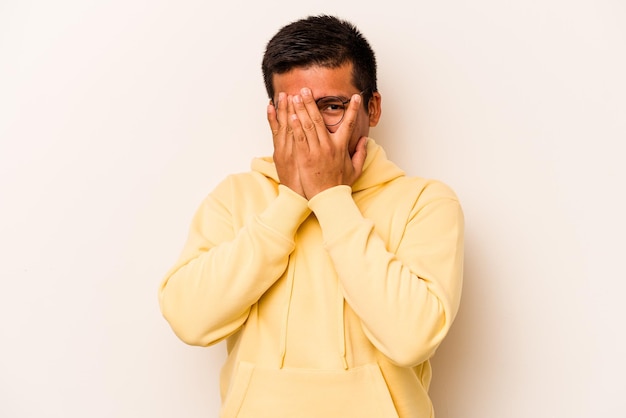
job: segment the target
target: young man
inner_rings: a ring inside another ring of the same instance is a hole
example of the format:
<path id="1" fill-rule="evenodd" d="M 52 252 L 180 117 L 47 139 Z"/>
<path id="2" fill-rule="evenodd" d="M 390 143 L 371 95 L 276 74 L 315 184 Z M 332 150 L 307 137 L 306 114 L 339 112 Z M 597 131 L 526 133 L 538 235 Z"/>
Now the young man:
<path id="1" fill-rule="evenodd" d="M 268 43 L 262 66 L 270 102 L 267 113 L 274 144 L 273 158 L 254 159 L 251 172 L 229 176 L 206 198 L 193 219 L 189 237 L 178 262 L 167 275 L 160 288 L 160 308 L 176 334 L 188 344 L 207 346 L 227 339 L 228 358 L 221 373 L 222 417 L 377 417 L 433 417 L 428 391 L 431 375 L 429 360 L 450 328 L 458 309 L 462 280 L 463 240 L 463 214 L 455 194 L 441 182 L 406 176 L 368 135 L 381 116 L 381 96 L 377 89 L 375 56 L 367 41 L 351 23 L 329 16 L 313 16 L 284 26 Z"/>

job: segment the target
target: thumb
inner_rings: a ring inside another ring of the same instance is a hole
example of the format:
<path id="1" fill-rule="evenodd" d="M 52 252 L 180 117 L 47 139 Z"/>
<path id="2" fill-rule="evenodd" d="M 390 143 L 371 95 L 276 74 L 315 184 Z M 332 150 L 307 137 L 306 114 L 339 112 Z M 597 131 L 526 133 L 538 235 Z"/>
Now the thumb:
<path id="1" fill-rule="evenodd" d="M 352 164 L 355 171 L 359 176 L 362 171 L 363 167 L 367 154 L 366 145 L 367 141 L 367 137 L 362 136 L 357 143 L 355 151 L 352 157 Z"/>

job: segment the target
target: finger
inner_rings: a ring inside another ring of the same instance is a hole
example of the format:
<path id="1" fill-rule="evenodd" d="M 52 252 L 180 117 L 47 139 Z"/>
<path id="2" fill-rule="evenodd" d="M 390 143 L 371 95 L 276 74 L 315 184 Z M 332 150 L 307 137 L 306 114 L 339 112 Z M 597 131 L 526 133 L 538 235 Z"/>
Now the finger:
<path id="1" fill-rule="evenodd" d="M 286 102 L 284 93 L 279 93 L 279 95 L 277 103 L 270 101 L 267 108 L 267 117 L 272 133 L 275 147 L 277 145 L 277 141 L 282 142 L 284 141 L 284 133 L 287 128 L 286 119 Z"/>
<path id="2" fill-rule="evenodd" d="M 283 140 L 284 149 L 290 155 L 292 151 L 293 139 L 292 130 L 289 124 L 288 117 L 288 101 L 286 93 L 282 92 L 279 95 L 279 100 L 277 113 L 277 117 L 280 125 L 283 130 L 284 128 L 285 134 Z"/>
<path id="3" fill-rule="evenodd" d="M 267 119 L 273 132 L 275 127 L 277 128 L 277 124 L 278 124 L 276 117 L 276 109 L 274 105 L 273 100 L 270 99 L 267 108 Z"/>
<path id="4" fill-rule="evenodd" d="M 271 129 L 274 142 L 275 142 L 279 132 L 280 127 L 277 119 L 276 110 L 273 104 L 271 102 L 267 107 L 267 119 Z"/>
<path id="5" fill-rule="evenodd" d="M 289 96 L 288 108 L 289 120 L 289 128 L 293 136 L 293 141 L 295 145 L 298 149 L 306 150 L 308 151 L 309 147 L 308 140 L 306 135 L 302 127 L 302 124 L 296 112 L 295 107 L 295 97 Z"/>
<path id="6" fill-rule="evenodd" d="M 354 94 L 351 98 L 350 102 L 347 108 L 345 113 L 344 118 L 339 128 L 336 132 L 339 138 L 344 138 L 348 141 L 356 127 L 358 115 L 362 101 L 362 97 L 358 94 Z"/>
<path id="7" fill-rule="evenodd" d="M 310 89 L 305 87 L 301 89 L 301 96 L 303 105 L 308 117 L 311 121 L 313 125 L 309 130 L 306 130 L 307 126 L 305 124 L 305 131 L 313 133 L 313 129 L 316 135 L 312 135 L 312 139 L 314 139 L 318 142 L 328 137 L 327 135 L 328 131 L 317 104 L 312 94 Z"/>
<path id="8" fill-rule="evenodd" d="M 295 134 L 297 130 L 296 143 L 299 140 L 304 140 L 308 142 L 308 148 L 319 146 L 319 142 L 317 138 L 317 134 L 314 123 L 311 118 L 304 104 L 302 96 L 296 94 L 293 98 L 293 113 L 290 117 Z M 293 125 L 298 121 L 298 129 Z"/>
<path id="9" fill-rule="evenodd" d="M 287 126 L 287 121 L 288 117 L 287 114 L 287 104 L 286 95 L 284 92 L 280 92 L 278 96 L 277 116 L 279 123 L 283 126 Z"/>
<path id="10" fill-rule="evenodd" d="M 367 138 L 364 136 L 358 140 L 356 147 L 355 152 L 352 157 L 352 163 L 355 173 L 358 177 L 362 172 L 364 164 L 367 154 L 367 150 L 366 146 L 367 142 Z"/>

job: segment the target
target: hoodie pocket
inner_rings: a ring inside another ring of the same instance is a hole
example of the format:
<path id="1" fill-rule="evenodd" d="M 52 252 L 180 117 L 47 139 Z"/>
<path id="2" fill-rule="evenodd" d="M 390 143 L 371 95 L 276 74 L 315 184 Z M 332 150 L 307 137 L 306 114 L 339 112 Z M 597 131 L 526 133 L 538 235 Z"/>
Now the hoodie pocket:
<path id="1" fill-rule="evenodd" d="M 382 374 L 377 364 L 370 364 L 346 370 L 277 369 L 263 368 L 242 361 L 237 369 L 236 377 L 222 407 L 221 418 L 270 418 L 332 418 L 336 417 L 347 418 L 351 417 L 366 418 L 397 418 L 398 416 Z"/>

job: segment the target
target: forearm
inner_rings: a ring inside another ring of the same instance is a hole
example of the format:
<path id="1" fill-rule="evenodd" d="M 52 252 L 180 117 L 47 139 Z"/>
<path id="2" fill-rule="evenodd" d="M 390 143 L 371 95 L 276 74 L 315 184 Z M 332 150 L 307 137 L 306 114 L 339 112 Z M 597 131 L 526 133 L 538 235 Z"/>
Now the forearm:
<path id="1" fill-rule="evenodd" d="M 241 229 L 232 232 L 232 236 L 219 232 L 224 221 L 217 223 L 216 219 L 226 219 L 227 216 L 219 215 L 211 204 L 201 209 L 194 219 L 189 240 L 179 261 L 163 281 L 160 291 L 160 300 L 162 312 L 178 336 L 189 344 L 206 346 L 221 340 L 236 331 L 245 321 L 251 307 L 283 273 L 295 244 L 293 238 L 299 225 L 309 213 L 304 200 L 300 201 L 291 194 L 282 192 L 260 215 L 250 218 Z"/>
<path id="2" fill-rule="evenodd" d="M 377 348 L 394 362 L 407 366 L 418 364 L 430 357 L 447 332 L 458 309 L 461 286 L 462 264 L 462 215 L 457 202 L 447 202 L 423 220 L 416 219 L 406 226 L 401 244 L 395 253 L 388 251 L 384 241 L 375 230 L 373 222 L 364 218 L 351 197 L 349 190 L 336 188 L 317 199 L 313 199 L 310 204 L 317 216 L 324 234 L 325 245 L 336 268 L 347 302 L 360 318 L 366 335 Z"/>

